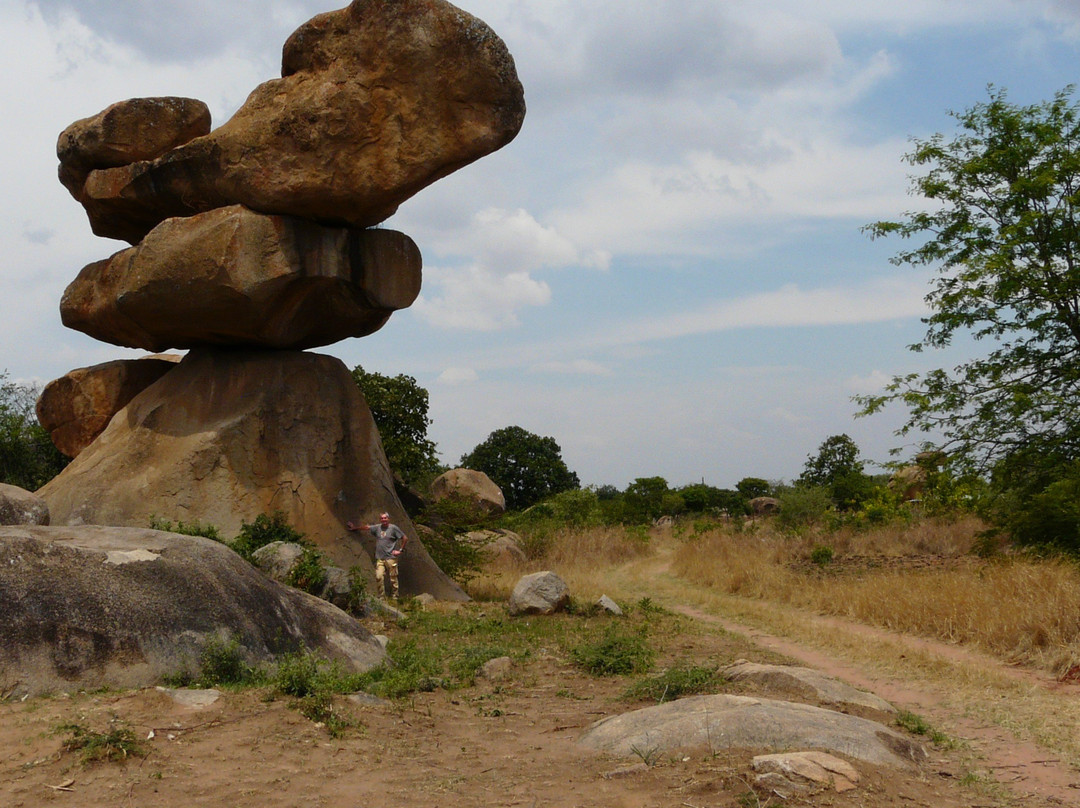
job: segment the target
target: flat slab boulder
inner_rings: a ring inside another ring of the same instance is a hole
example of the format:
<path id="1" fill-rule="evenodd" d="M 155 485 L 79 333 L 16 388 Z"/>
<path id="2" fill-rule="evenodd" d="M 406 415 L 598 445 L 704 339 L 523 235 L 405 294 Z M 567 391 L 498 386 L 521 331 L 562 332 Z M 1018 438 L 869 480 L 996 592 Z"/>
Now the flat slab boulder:
<path id="1" fill-rule="evenodd" d="M 443 0 L 355 0 L 345 9 L 318 15 L 295 31 L 283 48 L 282 77 L 259 85 L 233 117 L 219 128 L 152 160 L 90 172 L 79 195 L 96 234 L 137 242 L 160 221 L 238 203 L 265 213 L 293 215 L 328 223 L 368 227 L 387 219 L 403 201 L 438 179 L 503 146 L 518 133 L 525 113 L 523 91 L 512 58 L 501 40 L 485 23 Z"/>
<path id="2" fill-rule="evenodd" d="M 372 539 L 346 531 L 346 520 L 374 522 L 384 510 L 412 539 L 400 565 L 401 591 L 408 596 L 426 591 L 443 600 L 468 600 L 463 591 L 433 563 L 395 495 L 392 477 L 369 409 L 347 368 L 337 358 L 306 352 L 280 351 L 220 351 L 204 349 L 190 352 L 175 368 L 137 396 L 113 418 L 103 433 L 38 493 L 49 504 L 53 524 L 97 524 L 145 527 L 152 518 L 213 524 L 226 539 L 237 535 L 243 522 L 278 511 L 336 565 L 346 569 L 359 564 L 373 581 Z"/>
<path id="3" fill-rule="evenodd" d="M 101 433 L 115 414 L 140 392 L 174 367 L 181 357 L 152 357 L 130 360 L 117 360 L 74 370 L 46 385 L 37 401 L 36 412 L 39 422 L 49 433 L 58 450 L 69 457 L 75 457 Z"/>
<path id="4" fill-rule="evenodd" d="M 155 351 L 216 345 L 300 349 L 329 345 L 346 338 L 369 335 L 383 326 L 394 311 L 410 306 L 421 291 L 421 255 L 413 240 L 401 232 L 383 229 L 328 228 L 296 217 L 266 216 L 236 205 L 187 218 L 168 219 L 153 229 L 140 244 L 85 267 L 66 290 L 60 305 L 62 323 L 94 338 L 118 345 Z"/>
<path id="5" fill-rule="evenodd" d="M 578 742 L 584 747 L 627 757 L 634 755 L 636 750 L 655 749 L 661 752 L 693 748 L 814 749 L 835 752 L 876 765 L 907 768 L 926 759 L 923 747 L 897 732 L 874 721 L 804 704 L 731 695 L 708 695 L 690 697 L 604 719 L 592 725 Z"/>
<path id="6" fill-rule="evenodd" d="M 35 494 L 22 488 L 4 483 L 0 483 L 0 525 L 48 525 L 50 521 L 50 514 L 46 501 Z"/>
<path id="7" fill-rule="evenodd" d="M 790 693 L 826 704 L 845 707 L 861 707 L 885 713 L 896 713 L 896 708 L 888 702 L 871 693 L 859 690 L 837 679 L 810 668 L 793 666 L 767 665 L 740 660 L 722 671 L 728 680 L 753 682 L 768 690 Z"/>
<path id="8" fill-rule="evenodd" d="M 140 687 L 158 684 L 164 675 L 197 670 L 199 655 L 209 640 L 234 641 L 249 664 L 265 664 L 281 653 L 308 648 L 360 673 L 382 662 L 385 654 L 368 630 L 339 609 L 306 593 L 273 582 L 225 546 L 211 540 L 144 529 L 86 526 L 78 527 L 0 527 L 0 689 L 24 693 L 103 687 Z"/>
<path id="9" fill-rule="evenodd" d="M 91 170 L 123 166 L 134 162 L 154 159 L 174 148 L 209 133 L 211 129 L 211 114 L 206 104 L 196 99 L 179 97 L 152 97 L 131 99 L 113 104 L 98 114 L 75 122 L 65 129 L 58 138 L 57 155 L 60 161 L 59 179 L 77 200 L 81 198 L 85 180 Z"/>

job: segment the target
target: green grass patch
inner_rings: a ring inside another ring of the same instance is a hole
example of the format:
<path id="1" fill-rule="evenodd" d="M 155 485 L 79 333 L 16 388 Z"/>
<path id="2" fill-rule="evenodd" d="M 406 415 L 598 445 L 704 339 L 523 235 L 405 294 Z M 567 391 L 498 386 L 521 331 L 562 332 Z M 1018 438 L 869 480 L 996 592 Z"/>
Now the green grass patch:
<path id="1" fill-rule="evenodd" d="M 673 700 L 685 695 L 690 695 L 717 692 L 724 680 L 716 667 L 700 666 L 686 664 L 672 667 L 660 674 L 640 680 L 629 687 L 623 694 L 624 699 L 632 701 L 648 700 L 660 703 Z"/>
<path id="2" fill-rule="evenodd" d="M 582 643 L 571 650 L 571 658 L 577 666 L 594 676 L 624 675 L 647 672 L 652 666 L 656 654 L 649 645 L 645 627 L 633 629 L 622 626 L 610 625 L 599 639 Z"/>

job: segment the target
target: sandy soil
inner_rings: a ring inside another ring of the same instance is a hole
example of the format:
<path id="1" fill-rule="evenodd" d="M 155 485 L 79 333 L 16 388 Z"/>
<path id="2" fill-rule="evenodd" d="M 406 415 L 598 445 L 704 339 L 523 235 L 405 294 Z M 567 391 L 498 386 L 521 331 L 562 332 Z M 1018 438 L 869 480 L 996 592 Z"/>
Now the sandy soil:
<path id="1" fill-rule="evenodd" d="M 359 722 L 357 728 L 338 740 L 302 716 L 285 700 L 267 702 L 259 691 L 226 692 L 215 704 L 200 709 L 180 706 L 159 690 L 49 697 L 0 705 L 0 805 L 16 808 L 35 806 L 347 806 L 359 808 L 493 806 L 632 808 L 679 806 L 728 808 L 779 803 L 765 793 L 751 794 L 750 758 L 761 749 L 726 752 L 698 749 L 657 760 L 651 767 L 581 751 L 574 741 L 592 721 L 636 706 L 619 699 L 627 680 L 589 678 L 556 655 L 539 651 L 527 666 L 519 666 L 502 682 L 483 681 L 465 690 L 419 694 L 405 702 L 365 704 L 339 697 L 335 708 Z M 1045 806 L 1047 799 L 1021 796 L 1015 801 L 961 784 L 969 770 L 962 755 L 932 751 L 929 764 L 916 774 L 856 764 L 863 778 L 858 790 L 841 795 L 825 790 L 787 804 L 872 808 L 901 805 L 941 808 L 1008 805 Z M 147 740 L 143 753 L 122 763 L 82 764 L 75 753 L 63 752 L 55 727 L 73 721 L 101 731 L 118 720 Z M 757 641 L 704 626 L 666 639 L 661 665 L 674 659 L 724 663 L 742 656 L 775 662 L 777 655 L 754 646 Z"/>
<path id="2" fill-rule="evenodd" d="M 752 755 L 777 750 L 687 750 L 655 760 L 615 759 L 579 749 L 575 740 L 595 720 L 641 706 L 621 698 L 629 679 L 587 677 L 557 651 L 539 648 L 505 678 L 450 692 L 421 693 L 400 702 L 358 701 L 338 696 L 334 708 L 357 724 L 341 738 L 331 738 L 325 727 L 305 719 L 287 699 L 269 701 L 262 690 L 227 692 L 209 707 L 183 707 L 161 690 L 64 695 L 0 703 L 0 807 L 17 808 L 40 806 L 319 806 L 361 808 L 516 806 L 563 808 L 738 808 L 781 804 L 774 794 L 753 789 Z M 949 752 L 929 746 L 929 762 L 915 773 L 854 763 L 862 778 L 857 789 L 841 795 L 825 788 L 782 804 L 862 808 L 921 805 L 930 808 L 1038 808 L 1080 805 L 1080 775 L 1001 729 L 982 726 L 950 714 L 949 727 L 961 727 L 972 748 Z M 805 646 L 675 602 L 671 592 L 686 591 L 684 582 L 663 583 L 665 559 L 654 557 L 618 574 L 624 594 L 649 595 L 688 616 L 680 629 L 660 638 L 658 669 L 675 662 L 723 666 L 741 657 L 763 662 L 793 661 L 823 670 L 936 722 L 947 708 L 918 683 L 879 676 Z M 113 725 L 129 726 L 144 743 L 140 753 L 121 763 L 82 763 L 76 753 L 64 751 L 56 727 L 73 722 L 101 731 Z M 972 779 L 974 768 L 996 772 L 996 785 Z M 376 623 L 371 629 L 393 635 L 404 630 Z M 871 632 L 867 627 L 835 624 L 831 629 Z M 987 658 L 981 664 L 1007 666 Z"/>

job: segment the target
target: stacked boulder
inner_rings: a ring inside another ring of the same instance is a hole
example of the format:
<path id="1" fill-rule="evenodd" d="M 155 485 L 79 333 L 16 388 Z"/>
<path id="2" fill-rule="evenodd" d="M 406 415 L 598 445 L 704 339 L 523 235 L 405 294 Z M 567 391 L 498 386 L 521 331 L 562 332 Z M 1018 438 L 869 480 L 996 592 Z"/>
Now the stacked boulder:
<path id="1" fill-rule="evenodd" d="M 374 228 L 421 188 L 508 143 L 520 129 L 525 110 L 521 86 L 507 48 L 486 24 L 442 0 L 355 0 L 347 8 L 317 16 L 299 28 L 284 45 L 282 77 L 258 86 L 231 119 L 212 131 L 206 104 L 190 98 L 147 98 L 124 101 L 70 126 L 59 138 L 60 180 L 86 210 L 94 233 L 133 245 L 83 269 L 62 296 L 63 324 L 108 343 L 153 352 L 187 348 L 184 358 L 123 360 L 76 371 L 46 387 L 38 405 L 39 419 L 74 462 L 40 491 L 56 525 L 98 524 L 145 527 L 152 517 L 213 523 L 227 536 L 258 515 L 280 510 L 339 566 L 372 567 L 367 547 L 345 529 L 345 520 L 375 521 L 382 510 L 413 535 L 368 408 L 344 363 L 307 350 L 375 332 L 419 295 L 421 254 L 407 234 Z M 401 590 L 447 598 L 465 597 L 416 542 L 402 563 Z"/>

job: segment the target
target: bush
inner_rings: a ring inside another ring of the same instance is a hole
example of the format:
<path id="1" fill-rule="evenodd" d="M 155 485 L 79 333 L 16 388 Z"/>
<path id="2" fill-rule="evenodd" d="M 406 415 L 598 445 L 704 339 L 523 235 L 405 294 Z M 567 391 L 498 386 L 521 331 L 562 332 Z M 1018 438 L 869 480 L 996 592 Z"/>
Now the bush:
<path id="1" fill-rule="evenodd" d="M 327 575 L 321 554 L 311 546 L 305 546 L 301 555 L 287 575 L 285 583 L 296 588 L 317 596 L 323 589 L 326 583 Z"/>
<path id="2" fill-rule="evenodd" d="M 834 557 L 834 552 L 832 548 L 827 546 L 820 545 L 814 547 L 810 554 L 810 559 L 813 564 L 820 566 L 826 566 L 830 564 Z"/>
<path id="3" fill-rule="evenodd" d="M 651 668 L 655 655 L 648 643 L 644 631 L 631 632 L 616 626 L 610 626 L 599 641 L 584 644 L 572 649 L 571 656 L 574 662 L 585 671 L 595 676 L 610 676 L 645 672 Z"/>
<path id="4" fill-rule="evenodd" d="M 777 525 L 782 529 L 794 532 L 798 532 L 808 527 L 824 522 L 831 512 L 833 505 L 829 490 L 820 486 L 797 486 L 781 493 L 779 497 L 781 506 L 776 518 Z"/>
<path id="5" fill-rule="evenodd" d="M 288 522 L 285 513 L 279 510 L 270 515 L 260 513 L 252 523 L 242 522 L 240 533 L 230 544 L 233 550 L 250 562 L 255 551 L 268 544 L 278 541 L 309 545 L 303 534 L 293 528 Z"/>
<path id="6" fill-rule="evenodd" d="M 142 754 L 143 746 L 131 729 L 121 726 L 111 726 L 107 731 L 101 732 L 93 731 L 81 724 L 71 723 L 57 726 L 55 733 L 66 733 L 68 737 L 62 742 L 63 751 L 76 751 L 80 753 L 80 758 L 83 763 L 108 760 L 119 762 L 125 760 L 129 757 Z"/>
<path id="7" fill-rule="evenodd" d="M 149 526 L 151 529 L 191 536 L 204 537 L 218 542 L 225 543 L 217 527 L 210 524 L 203 524 L 198 521 L 187 523 L 180 521 L 175 523 L 152 515 Z"/>

